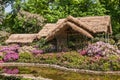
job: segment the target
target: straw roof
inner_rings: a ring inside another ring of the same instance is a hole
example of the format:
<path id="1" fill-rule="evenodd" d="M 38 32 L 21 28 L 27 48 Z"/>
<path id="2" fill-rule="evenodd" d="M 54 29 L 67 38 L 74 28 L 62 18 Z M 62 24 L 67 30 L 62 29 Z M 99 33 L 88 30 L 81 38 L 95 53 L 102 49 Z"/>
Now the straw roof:
<path id="1" fill-rule="evenodd" d="M 38 38 L 37 37 L 37 34 L 13 34 L 8 38 L 9 39 L 4 42 L 9 43 L 32 43 L 34 39 Z"/>
<path id="2" fill-rule="evenodd" d="M 56 28 L 56 24 L 54 24 L 48 23 L 50 24 L 46 24 L 43 28 L 43 29 L 39 31 L 38 36 L 38 38 L 45 37 Z"/>
<path id="3" fill-rule="evenodd" d="M 110 16 L 101 16 L 87 17 L 83 17 L 75 18 L 71 16 L 66 17 L 68 18 L 63 19 L 59 19 L 56 24 L 50 23 L 46 24 L 43 28 L 44 29 L 40 30 L 38 34 L 13 34 L 8 38 L 10 39 L 6 40 L 6 43 L 29 43 L 33 42 L 33 40 L 37 38 L 40 39 L 42 37 L 46 37 L 46 39 L 47 41 L 53 39 L 56 34 L 60 32 L 61 32 L 69 27 L 78 32 L 82 34 L 83 35 L 87 36 L 87 37 L 91 38 L 95 37 L 93 35 L 97 33 L 108 33 L 112 34 L 112 30 Z"/>
<path id="4" fill-rule="evenodd" d="M 92 34 L 91 34 L 85 30 L 80 27 L 79 27 L 73 23 L 69 22 L 66 22 L 66 24 L 70 26 L 73 30 L 77 31 L 82 34 L 89 37 L 89 38 L 93 38 Z"/>
<path id="5" fill-rule="evenodd" d="M 57 33 L 59 31 L 64 29 L 61 28 L 65 28 L 67 26 L 71 27 L 72 29 L 90 38 L 93 38 L 93 34 L 100 33 L 104 33 L 102 32 L 107 33 L 113 34 L 112 33 L 111 23 L 110 16 L 101 16 L 87 17 L 83 17 L 75 18 L 71 16 L 66 17 L 68 18 L 63 19 L 59 19 L 57 23 L 53 25 L 48 25 L 47 23 L 47 26 L 49 26 L 49 28 L 47 28 L 46 29 L 46 24 L 41 31 L 40 31 L 38 35 L 43 35 L 42 33 L 46 34 L 43 36 L 46 36 L 46 39 L 49 40 L 53 38 L 54 38 L 54 37 Z"/>
<path id="6" fill-rule="evenodd" d="M 98 33 L 103 32 L 112 34 L 112 30 L 111 23 L 110 16 L 96 16 L 92 17 L 83 17 L 77 18 L 78 20 L 89 26 L 88 28 L 87 26 L 87 29 L 92 31 L 94 33 Z"/>

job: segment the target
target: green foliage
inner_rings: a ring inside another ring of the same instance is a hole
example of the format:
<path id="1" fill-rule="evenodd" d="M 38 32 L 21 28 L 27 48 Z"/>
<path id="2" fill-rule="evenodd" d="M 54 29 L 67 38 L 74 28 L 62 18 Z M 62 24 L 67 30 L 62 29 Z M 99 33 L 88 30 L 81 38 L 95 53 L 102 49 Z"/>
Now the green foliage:
<path id="1" fill-rule="evenodd" d="M 93 15 L 91 16 L 96 15 L 104 15 L 104 14 L 106 11 L 104 7 L 98 2 L 95 3 L 91 0 L 63 0 L 65 1 L 61 0 L 57 0 L 53 1 L 46 0 L 44 1 L 42 0 L 38 1 L 36 0 L 32 1 L 34 0 L 29 0 L 26 5 L 26 8 L 22 8 L 33 13 L 37 13 L 43 15 L 47 20 L 47 22 L 56 22 L 59 18 L 63 18 L 68 16 L 69 15 L 76 16 L 74 17 L 86 16 Z"/>
<path id="2" fill-rule="evenodd" d="M 116 33 L 115 38 L 117 41 L 120 40 L 120 33 L 118 34 L 117 35 Z"/>
<path id="3" fill-rule="evenodd" d="M 58 19 L 68 17 L 66 16 L 71 15 L 75 17 L 88 16 L 108 15 L 110 15 L 112 19 L 111 18 L 112 22 L 113 30 L 114 34 L 116 34 L 120 32 L 120 4 L 119 0 L 28 0 L 24 2 L 20 0 L 12 0 L 8 1 L 5 1 L 12 4 L 12 8 L 13 10 L 8 16 L 7 15 L 3 24 L 4 27 L 2 27 L 10 32 L 15 33 L 25 33 L 36 32 L 39 30 L 33 30 L 34 28 L 37 29 L 35 28 L 41 29 L 36 25 L 36 21 L 32 20 L 29 22 L 28 23 L 24 22 L 24 18 L 20 20 L 18 20 L 17 12 L 21 9 L 27 11 L 31 13 L 34 13 L 42 15 L 42 16 L 48 20 L 45 22 L 52 22 L 52 23 L 57 21 Z M 14 1 L 14 5 L 13 3 Z"/>
<path id="4" fill-rule="evenodd" d="M 98 60 L 93 57 L 91 57 L 83 56 L 77 53 L 78 52 L 71 51 L 73 52 L 59 53 L 51 53 L 43 54 L 35 56 L 31 56 L 30 53 L 25 53 L 21 54 L 23 53 L 20 54 L 20 58 L 19 62 L 23 62 L 38 63 L 44 63 L 51 64 L 55 64 L 71 68 L 87 69 L 92 70 L 105 71 L 109 71 L 113 70 L 114 71 L 118 71 L 120 70 L 120 66 L 119 57 L 114 55 L 113 57 L 112 55 L 108 57 L 102 57 L 99 59 Z"/>
<path id="5" fill-rule="evenodd" d="M 118 0 L 99 0 L 101 4 L 103 4 L 105 9 L 107 10 L 106 14 L 109 15 L 111 15 L 111 17 L 113 29 L 114 34 L 116 34 L 120 32 L 120 1 Z"/>
<path id="6" fill-rule="evenodd" d="M 36 32 L 38 31 L 32 29 L 35 29 L 39 26 L 36 26 L 36 22 L 32 20 L 31 21 L 30 23 L 28 20 L 28 23 L 24 22 L 24 18 L 20 20 L 18 18 L 17 14 L 21 6 L 21 9 L 27 11 L 31 13 L 34 13 L 42 15 L 43 17 L 47 19 L 46 22 L 52 22 L 52 23 L 57 21 L 58 19 L 68 17 L 66 16 L 71 15 L 75 17 L 86 16 L 103 15 L 106 13 L 106 10 L 102 4 L 101 5 L 99 1 L 97 1 L 95 2 L 91 0 L 57 0 L 53 1 L 47 0 L 29 0 L 25 2 L 22 2 L 18 0 L 17 0 L 13 3 L 15 3 L 13 6 L 13 12 L 7 15 L 3 25 L 5 28 L 6 29 L 10 32 L 15 33 L 25 33 Z"/>
<path id="7" fill-rule="evenodd" d="M 117 43 L 118 49 L 120 49 L 120 41 L 119 39 Z"/>
<path id="8" fill-rule="evenodd" d="M 20 53 L 18 61 L 21 62 L 33 62 L 34 60 L 34 56 L 30 53 Z"/>
<path id="9" fill-rule="evenodd" d="M 53 64 L 57 64 L 58 62 L 58 61 L 55 54 L 50 54 L 52 53 L 48 54 L 44 54 L 37 56 L 36 57 L 37 60 L 35 60 L 36 62 L 43 63 Z"/>
<path id="10" fill-rule="evenodd" d="M 45 45 L 46 41 L 44 40 L 46 39 L 42 38 L 38 41 L 34 43 L 36 44 L 33 44 L 37 46 L 41 49 L 45 47 Z"/>

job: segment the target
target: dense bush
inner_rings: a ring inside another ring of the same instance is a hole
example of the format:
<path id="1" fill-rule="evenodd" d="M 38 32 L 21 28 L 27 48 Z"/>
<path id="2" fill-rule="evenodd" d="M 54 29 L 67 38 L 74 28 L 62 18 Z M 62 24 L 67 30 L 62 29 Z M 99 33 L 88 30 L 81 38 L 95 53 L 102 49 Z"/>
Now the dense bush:
<path id="1" fill-rule="evenodd" d="M 19 58 L 19 60 L 17 61 L 22 62 L 33 62 L 34 60 L 34 55 L 33 57 L 32 53 L 20 53 Z"/>
<path id="2" fill-rule="evenodd" d="M 5 62 L 15 61 L 19 59 L 19 55 L 21 54 L 21 56 L 20 56 L 22 60 L 28 60 L 26 59 L 30 58 L 30 56 L 34 55 L 35 56 L 43 53 L 43 50 L 40 50 L 31 46 L 26 46 L 20 47 L 19 45 L 13 44 L 12 45 L 4 46 L 0 46 L 0 63 L 4 61 Z M 29 53 L 29 55 L 27 54 L 25 53 Z"/>
<path id="3" fill-rule="evenodd" d="M 2 46 L 0 47 L 0 51 L 2 55 L 2 60 L 6 62 L 10 61 L 14 61 L 19 59 L 18 48 L 19 50 L 19 45 L 18 45 L 12 44 L 14 45 Z"/>
<path id="4" fill-rule="evenodd" d="M 119 71 L 120 69 L 120 50 L 118 50 L 115 46 L 108 44 L 110 43 L 105 43 L 100 41 L 90 45 L 83 50 L 81 51 L 80 49 L 79 53 L 75 51 L 67 52 L 51 53 L 42 54 L 43 52 L 43 50 L 39 50 L 38 48 L 30 47 L 31 46 L 25 47 L 27 46 L 20 47 L 16 45 L 15 45 L 11 47 L 5 46 L 1 48 L 0 49 L 0 58 L 1 62 L 3 60 L 8 62 L 9 61 L 13 61 L 17 60 L 18 62 L 39 63 L 55 64 L 59 65 L 72 68 L 86 69 L 95 70 L 101 70 L 106 71 L 111 70 L 115 70 Z M 19 56 L 19 60 L 18 58 Z"/>
<path id="5" fill-rule="evenodd" d="M 3 70 L 4 73 L 11 74 L 18 74 L 19 72 L 18 68 L 14 67 L 15 68 L 4 67 Z"/>
<path id="6" fill-rule="evenodd" d="M 101 56 L 101 57 L 113 55 L 120 56 L 120 50 L 118 50 L 118 48 L 114 46 L 109 44 L 110 43 L 105 43 L 101 41 L 97 42 L 88 46 L 88 47 L 81 51 L 78 52 L 82 54 L 80 55 L 86 55 L 91 57 L 96 56 Z"/>
<path id="7" fill-rule="evenodd" d="M 3 60 L 6 62 L 11 61 L 15 61 L 19 59 L 19 54 L 13 51 L 8 51 L 4 56 Z"/>
<path id="8" fill-rule="evenodd" d="M 83 56 L 79 54 L 76 52 L 65 52 L 60 53 L 51 53 L 34 56 L 29 57 L 31 58 L 22 58 L 20 57 L 19 61 L 22 62 L 41 63 L 55 64 L 71 68 L 87 69 L 90 70 L 88 69 L 93 70 L 101 70 L 106 71 L 111 70 L 115 70 L 119 71 L 120 69 L 120 56 L 112 55 L 111 55 L 107 57 L 103 57 L 95 56 L 91 57 L 87 56 Z M 26 54 L 29 55 L 29 53 L 25 53 L 25 55 L 22 54 L 22 56 L 25 56 Z"/>

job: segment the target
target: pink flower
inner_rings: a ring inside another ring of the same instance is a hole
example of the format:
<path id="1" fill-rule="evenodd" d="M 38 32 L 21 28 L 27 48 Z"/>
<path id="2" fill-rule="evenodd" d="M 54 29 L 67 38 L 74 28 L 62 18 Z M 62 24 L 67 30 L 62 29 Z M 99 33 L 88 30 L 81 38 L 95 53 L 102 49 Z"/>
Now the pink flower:
<path id="1" fill-rule="evenodd" d="M 85 55 L 87 54 L 86 50 L 82 50 L 81 52 L 80 50 L 80 54 L 84 56 Z"/>
<path id="2" fill-rule="evenodd" d="M 3 63 L 5 61 L 1 60 L 0 59 L 0 63 Z"/>
<path id="3" fill-rule="evenodd" d="M 4 73 L 11 74 L 18 74 L 19 72 L 20 71 L 16 68 L 12 69 L 6 68 L 2 69 L 4 70 Z"/>
<path id="4" fill-rule="evenodd" d="M 42 54 L 43 52 L 43 50 L 32 50 L 31 52 L 35 55 Z"/>
<path id="5" fill-rule="evenodd" d="M 4 53 L 0 52 L 0 56 L 3 56 L 3 54 Z"/>

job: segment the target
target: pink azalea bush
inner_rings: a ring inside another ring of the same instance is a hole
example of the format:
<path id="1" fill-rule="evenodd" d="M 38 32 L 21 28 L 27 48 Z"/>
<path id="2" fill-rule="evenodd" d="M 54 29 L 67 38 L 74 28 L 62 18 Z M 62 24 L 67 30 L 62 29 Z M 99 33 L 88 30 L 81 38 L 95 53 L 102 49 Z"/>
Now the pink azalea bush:
<path id="1" fill-rule="evenodd" d="M 4 57 L 3 59 L 5 62 L 18 60 L 19 58 L 19 54 L 15 52 L 11 51 L 9 52 L 7 52 Z"/>
<path id="2" fill-rule="evenodd" d="M 3 55 L 2 60 L 6 62 L 10 61 L 14 61 L 19 59 L 19 57 L 18 50 L 20 46 L 15 44 L 11 44 L 13 45 L 3 46 L 0 47 L 0 52 L 5 54 Z"/>
<path id="3" fill-rule="evenodd" d="M 87 54 L 87 51 L 85 50 L 78 50 L 79 53 L 84 56 L 85 55 Z"/>
<path id="4" fill-rule="evenodd" d="M 36 49 L 31 51 L 34 55 L 42 54 L 43 52 L 43 50 L 39 50 Z"/>
<path id="5" fill-rule="evenodd" d="M 3 70 L 4 73 L 11 74 L 18 74 L 19 73 L 19 69 L 17 68 L 11 68 L 5 67 Z"/>
<path id="6" fill-rule="evenodd" d="M 38 48 L 34 48 L 31 46 L 26 46 L 20 47 L 20 46 L 16 44 L 11 44 L 13 45 L 4 46 L 0 46 L 0 62 L 1 64 L 4 60 L 4 62 L 15 61 L 19 59 L 20 52 L 21 53 L 29 53 L 33 55 L 36 55 L 44 53 L 43 52 L 43 50 L 39 50 Z"/>
<path id="7" fill-rule="evenodd" d="M 101 41 L 94 43 L 90 45 L 88 45 L 88 47 L 81 51 L 78 52 L 82 55 L 86 55 L 91 57 L 98 56 L 105 57 L 103 56 L 117 55 L 117 56 L 120 55 L 120 50 L 118 50 L 115 46 L 108 44 L 110 43 L 106 43 L 104 42 Z"/>
<path id="8" fill-rule="evenodd" d="M 0 52 L 9 51 L 17 51 L 20 47 L 21 46 L 17 45 L 13 44 L 15 45 L 2 46 L 1 45 Z"/>

